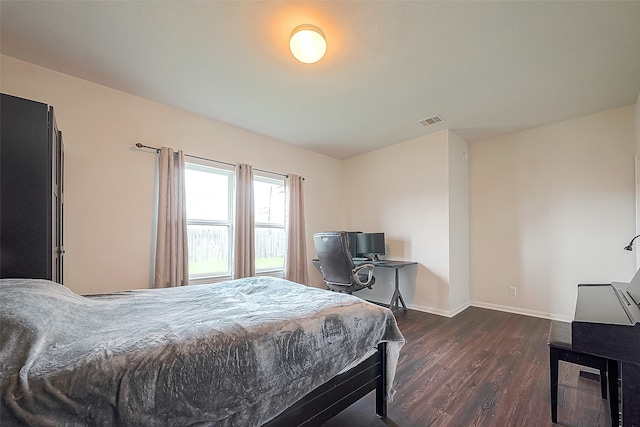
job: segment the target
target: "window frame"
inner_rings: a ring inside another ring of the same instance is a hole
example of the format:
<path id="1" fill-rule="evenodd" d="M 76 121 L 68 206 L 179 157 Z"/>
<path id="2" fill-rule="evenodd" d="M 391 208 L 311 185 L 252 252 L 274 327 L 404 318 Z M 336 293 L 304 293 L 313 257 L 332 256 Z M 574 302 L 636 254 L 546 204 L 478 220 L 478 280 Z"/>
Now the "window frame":
<path id="1" fill-rule="evenodd" d="M 227 190 L 228 198 L 227 202 L 228 204 L 227 221 L 219 220 L 189 219 L 187 213 L 187 230 L 190 225 L 209 226 L 227 227 L 228 231 L 227 248 L 228 254 L 227 271 L 223 272 L 209 272 L 197 274 L 193 274 L 189 271 L 189 282 L 191 283 L 211 281 L 207 279 L 219 280 L 231 278 L 232 274 L 233 258 L 234 216 L 234 201 L 235 173 L 232 168 L 226 168 L 198 162 L 185 162 L 185 173 L 186 169 L 226 176 L 228 188 Z"/>
<path id="2" fill-rule="evenodd" d="M 233 260 L 235 217 L 235 189 L 237 177 L 234 168 L 214 165 L 203 160 L 185 162 L 185 173 L 187 169 L 208 173 L 223 175 L 227 177 L 228 186 L 228 221 L 217 220 L 191 219 L 187 218 L 187 230 L 191 225 L 202 226 L 222 226 L 228 228 L 228 253 L 229 257 L 226 272 L 211 272 L 195 274 L 189 273 L 189 283 L 211 283 L 230 279 L 233 275 Z M 253 183 L 255 188 L 256 181 L 272 184 L 282 185 L 284 192 L 286 187 L 285 176 L 264 172 L 258 172 L 254 171 Z M 286 221 L 286 193 L 283 202 L 283 223 L 276 223 L 254 222 L 254 232 L 257 238 L 257 228 L 282 229 L 287 240 Z M 285 259 L 282 267 L 274 268 L 256 268 L 256 275 L 266 275 L 280 277 L 284 274 L 284 267 Z M 254 258 L 254 263 L 258 260 Z"/>
<path id="3" fill-rule="evenodd" d="M 282 185 L 283 191 L 285 191 L 285 195 L 283 201 L 283 223 L 267 223 L 254 221 L 254 232 L 257 237 L 257 228 L 261 228 L 282 229 L 286 239 L 288 239 L 286 227 L 286 217 L 287 213 L 286 208 L 286 201 L 285 176 L 262 172 L 256 173 L 254 170 L 254 187 L 257 180 L 265 183 Z M 265 274 L 265 275 L 284 274 L 284 265 L 287 259 L 284 259 L 282 267 L 274 268 L 265 268 L 259 269 L 256 264 L 256 275 Z M 257 265 L 257 258 L 253 260 Z M 255 193 L 255 187 L 254 189 L 254 195 Z M 286 258 L 286 252 L 284 256 Z"/>

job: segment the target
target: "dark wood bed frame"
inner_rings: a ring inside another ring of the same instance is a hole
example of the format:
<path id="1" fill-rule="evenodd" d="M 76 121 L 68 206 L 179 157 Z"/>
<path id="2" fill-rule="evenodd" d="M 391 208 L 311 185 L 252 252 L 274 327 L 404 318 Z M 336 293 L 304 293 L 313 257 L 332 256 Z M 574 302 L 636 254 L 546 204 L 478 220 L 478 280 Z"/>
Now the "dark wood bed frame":
<path id="1" fill-rule="evenodd" d="M 386 343 L 382 342 L 378 346 L 377 352 L 350 370 L 338 375 L 306 395 L 274 419 L 264 425 L 264 427 L 317 426 L 328 420 L 370 392 L 376 389 L 376 413 L 381 418 L 387 418 L 387 402 L 385 398 L 386 385 Z"/>

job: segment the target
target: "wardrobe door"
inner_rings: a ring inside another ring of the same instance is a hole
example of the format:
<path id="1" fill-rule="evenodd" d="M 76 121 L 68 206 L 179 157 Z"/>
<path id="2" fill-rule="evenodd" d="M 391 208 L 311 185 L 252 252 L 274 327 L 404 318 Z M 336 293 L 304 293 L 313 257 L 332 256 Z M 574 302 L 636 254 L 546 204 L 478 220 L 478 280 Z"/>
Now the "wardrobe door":
<path id="1" fill-rule="evenodd" d="M 58 279 L 57 268 L 54 276 L 54 257 L 52 251 L 54 243 L 54 225 L 59 215 L 54 208 L 54 202 L 59 195 L 51 196 L 55 181 L 53 168 L 56 157 L 53 147 L 53 111 L 45 104 L 8 95 L 1 94 L 0 102 L 0 278 L 38 278 L 54 280 Z M 57 166 L 56 175 L 60 176 L 61 170 Z"/>
<path id="2" fill-rule="evenodd" d="M 63 284 L 63 258 L 64 254 L 63 235 L 64 199 L 64 148 L 62 138 L 62 132 L 58 131 L 54 119 L 53 149 L 54 157 L 52 167 L 52 233 L 52 274 L 53 280 L 59 283 Z"/>
<path id="3" fill-rule="evenodd" d="M 51 151 L 52 159 L 50 171 L 51 171 L 51 229 L 51 248 L 50 252 L 51 262 L 51 280 L 61 283 L 60 270 L 60 209 L 60 151 L 60 136 L 55 119 L 53 108 L 49 108 L 49 126 Z"/>

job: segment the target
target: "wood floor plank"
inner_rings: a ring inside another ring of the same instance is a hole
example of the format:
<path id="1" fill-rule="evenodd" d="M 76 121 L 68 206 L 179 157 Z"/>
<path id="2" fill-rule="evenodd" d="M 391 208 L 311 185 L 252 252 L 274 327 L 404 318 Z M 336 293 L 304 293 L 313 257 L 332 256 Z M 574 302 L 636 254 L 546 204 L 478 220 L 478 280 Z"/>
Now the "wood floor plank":
<path id="1" fill-rule="evenodd" d="M 326 423 L 322 427 L 423 427 L 440 426 L 463 427 L 469 426 L 524 427 L 554 426 L 551 422 L 549 385 L 549 353 L 547 343 L 549 320 L 479 308 L 471 307 L 451 319 L 413 310 L 397 313 L 396 318 L 407 342 L 401 351 L 395 383 L 397 391 L 394 402 L 390 403 L 388 418 L 381 421 L 375 414 L 375 395 L 370 394 Z M 576 427 L 597 427 L 609 425 L 608 403 L 601 398 L 599 383 L 579 377 L 580 366 L 560 362 L 558 425 Z"/>

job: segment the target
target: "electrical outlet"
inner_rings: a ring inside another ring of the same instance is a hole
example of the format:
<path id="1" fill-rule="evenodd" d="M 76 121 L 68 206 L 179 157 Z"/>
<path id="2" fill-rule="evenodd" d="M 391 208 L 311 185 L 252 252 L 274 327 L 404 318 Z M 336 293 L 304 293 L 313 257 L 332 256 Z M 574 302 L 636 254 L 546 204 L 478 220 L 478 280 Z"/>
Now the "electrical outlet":
<path id="1" fill-rule="evenodd" d="M 509 287 L 509 296 L 513 296 L 515 297 L 517 293 L 517 291 L 516 287 Z"/>
<path id="2" fill-rule="evenodd" d="M 389 287 L 390 289 L 394 289 L 394 282 L 392 281 L 389 282 Z"/>

